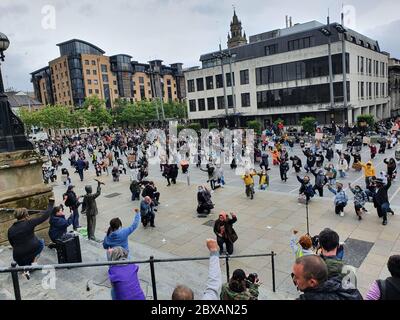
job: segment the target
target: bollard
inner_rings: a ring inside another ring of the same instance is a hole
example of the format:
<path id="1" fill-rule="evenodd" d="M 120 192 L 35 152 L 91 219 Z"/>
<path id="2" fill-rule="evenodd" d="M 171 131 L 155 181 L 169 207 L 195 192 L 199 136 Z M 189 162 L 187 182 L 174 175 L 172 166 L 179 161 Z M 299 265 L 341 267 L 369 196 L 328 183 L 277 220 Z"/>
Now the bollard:
<path id="1" fill-rule="evenodd" d="M 157 298 L 157 293 L 156 282 L 155 275 L 154 262 L 154 258 L 152 255 L 150 258 L 150 264 L 151 278 L 152 284 L 153 296 L 153 300 L 155 301 L 159 300 Z"/>
<path id="2" fill-rule="evenodd" d="M 15 297 L 15 300 L 21 300 L 20 285 L 19 286 L 18 272 L 16 271 L 11 271 L 11 273 L 13 285 Z M 16 268 L 17 264 L 14 262 L 12 262 L 11 266 L 12 268 Z"/>

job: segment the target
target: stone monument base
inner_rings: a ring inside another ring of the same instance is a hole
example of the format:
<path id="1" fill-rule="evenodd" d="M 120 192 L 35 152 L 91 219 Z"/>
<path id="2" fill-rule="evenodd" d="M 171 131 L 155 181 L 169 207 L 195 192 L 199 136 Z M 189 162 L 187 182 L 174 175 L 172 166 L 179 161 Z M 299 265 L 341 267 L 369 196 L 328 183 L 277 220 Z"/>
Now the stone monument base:
<path id="1" fill-rule="evenodd" d="M 36 151 L 23 151 L 0 153 L 0 208 L 26 208 L 29 210 L 46 210 L 48 203 L 48 199 L 53 196 L 52 188 L 43 183 L 42 172 L 42 164 L 47 161 L 47 157 L 41 157 Z M 15 221 L 13 212 L 0 209 L 0 246 L 8 243 L 7 233 L 9 228 Z M 49 242 L 47 235 L 48 223 L 46 222 L 36 228 L 35 232 L 39 232 L 42 239 L 45 234 L 45 242 Z M 30 217 L 35 218 L 35 214 Z"/>

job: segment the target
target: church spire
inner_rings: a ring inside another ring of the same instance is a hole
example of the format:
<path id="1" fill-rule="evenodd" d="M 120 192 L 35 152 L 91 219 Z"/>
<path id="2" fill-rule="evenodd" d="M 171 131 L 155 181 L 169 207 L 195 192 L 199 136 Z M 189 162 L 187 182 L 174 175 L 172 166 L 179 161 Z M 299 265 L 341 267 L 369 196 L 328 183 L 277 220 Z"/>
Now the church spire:
<path id="1" fill-rule="evenodd" d="M 242 24 L 238 17 L 236 13 L 235 7 L 234 6 L 233 11 L 234 11 L 232 20 L 230 26 L 230 36 L 228 36 L 228 48 L 231 48 L 239 46 L 245 44 L 247 44 L 247 40 L 245 32 L 243 36 L 242 31 Z"/>

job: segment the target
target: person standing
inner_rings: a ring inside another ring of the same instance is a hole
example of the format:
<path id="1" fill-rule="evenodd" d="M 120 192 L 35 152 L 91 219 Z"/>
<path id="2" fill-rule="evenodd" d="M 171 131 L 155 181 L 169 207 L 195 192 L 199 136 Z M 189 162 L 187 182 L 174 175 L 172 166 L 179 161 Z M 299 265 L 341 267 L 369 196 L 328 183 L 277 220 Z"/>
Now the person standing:
<path id="1" fill-rule="evenodd" d="M 92 240 L 96 241 L 95 235 L 96 221 L 96 217 L 98 214 L 96 199 L 100 196 L 101 192 L 101 182 L 97 181 L 98 183 L 97 188 L 97 192 L 94 194 L 91 186 L 86 186 L 85 188 L 86 194 L 83 199 L 82 208 L 82 213 L 85 213 L 87 218 L 87 228 L 88 236 L 89 240 Z"/>
<path id="2" fill-rule="evenodd" d="M 233 228 L 233 224 L 237 222 L 237 216 L 231 212 L 231 218 L 229 218 L 227 214 L 223 211 L 219 214 L 219 219 L 215 221 L 214 228 L 214 232 L 217 236 L 217 240 L 220 250 L 220 255 L 222 255 L 224 246 L 223 248 L 224 242 L 226 245 L 226 250 L 229 255 L 233 254 L 234 247 L 234 243 L 237 241 L 238 237 L 234 229 Z"/>
<path id="3" fill-rule="evenodd" d="M 321 197 L 323 197 L 323 190 L 324 186 L 328 183 L 328 180 L 322 168 L 319 168 L 317 173 L 314 169 L 311 169 L 311 173 L 315 176 L 315 183 L 313 188 L 315 193 L 318 190 L 320 198 Z"/>
<path id="4" fill-rule="evenodd" d="M 384 280 L 378 280 L 374 281 L 366 295 L 366 300 L 400 300 L 400 255 L 392 255 L 389 259 L 387 263 L 387 267 L 392 277 L 389 277 Z"/>
<path id="5" fill-rule="evenodd" d="M 376 177 L 376 172 L 375 168 L 372 163 L 372 161 L 368 161 L 366 164 L 362 162 L 360 162 L 360 164 L 364 170 L 364 174 L 365 180 L 366 188 L 368 188 L 371 180 L 372 179 Z"/>
<path id="6" fill-rule="evenodd" d="M 81 182 L 83 181 L 84 177 L 84 169 L 86 168 L 86 164 L 84 160 L 80 157 L 76 163 L 76 169 L 79 175 Z"/>
<path id="7" fill-rule="evenodd" d="M 289 165 L 285 158 L 278 158 L 279 163 L 280 175 L 282 181 L 285 182 L 287 181 L 287 173 L 289 170 Z"/>
<path id="8" fill-rule="evenodd" d="M 378 216 L 383 219 L 382 225 L 387 225 L 387 212 L 392 212 L 392 214 L 394 214 L 392 210 L 390 209 L 390 205 L 388 195 L 388 190 L 391 186 L 391 180 L 389 176 L 388 179 L 387 184 L 383 184 L 385 183 L 381 179 L 377 179 L 376 182 L 376 192 L 374 196 L 374 203 L 377 209 Z"/>
<path id="9" fill-rule="evenodd" d="M 69 185 L 67 191 L 63 197 L 64 203 L 73 213 L 73 228 L 75 232 L 79 227 L 80 229 L 79 220 L 79 214 L 78 209 L 80 204 L 79 202 L 79 198 L 73 190 L 74 190 L 75 186 L 71 185 Z"/>
<path id="10" fill-rule="evenodd" d="M 349 164 L 347 160 L 345 159 L 343 154 L 341 155 L 339 160 L 338 165 L 339 174 L 341 178 L 345 178 L 346 176 L 346 170 L 347 172 L 349 168 Z"/>

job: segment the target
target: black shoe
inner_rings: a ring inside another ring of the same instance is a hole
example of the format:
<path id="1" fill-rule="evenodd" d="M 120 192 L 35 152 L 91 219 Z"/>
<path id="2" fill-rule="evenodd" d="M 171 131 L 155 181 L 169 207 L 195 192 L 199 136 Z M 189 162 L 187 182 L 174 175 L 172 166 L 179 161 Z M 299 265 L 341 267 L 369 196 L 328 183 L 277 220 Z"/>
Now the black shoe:
<path id="1" fill-rule="evenodd" d="M 382 224 L 383 225 L 387 225 L 387 220 L 384 220 Z"/>
<path id="2" fill-rule="evenodd" d="M 50 243 L 48 246 L 49 249 L 56 249 L 57 247 L 58 246 L 54 243 Z"/>
<path id="3" fill-rule="evenodd" d="M 153 224 L 150 226 L 153 228 L 157 227 Z"/>
<path id="4" fill-rule="evenodd" d="M 362 217 L 360 216 L 358 216 L 358 220 L 362 220 Z"/>

